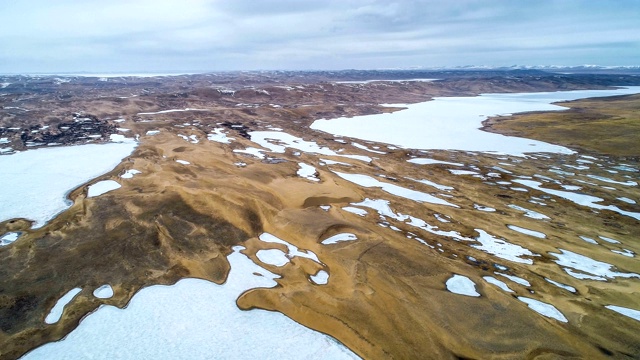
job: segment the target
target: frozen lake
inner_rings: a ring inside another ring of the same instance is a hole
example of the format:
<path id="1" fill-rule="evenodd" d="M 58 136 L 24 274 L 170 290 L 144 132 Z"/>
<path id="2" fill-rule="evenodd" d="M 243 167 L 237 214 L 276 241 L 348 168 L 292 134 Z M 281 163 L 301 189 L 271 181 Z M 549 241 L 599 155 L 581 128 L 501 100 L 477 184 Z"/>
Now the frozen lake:
<path id="1" fill-rule="evenodd" d="M 0 188 L 4 190 L 0 192 L 0 221 L 16 218 L 26 218 L 35 221 L 34 227 L 40 227 L 57 215 L 69 207 L 66 194 L 76 187 L 113 169 L 125 157 L 131 154 L 137 144 L 132 140 L 127 142 L 103 144 L 97 144 L 44 148 L 0 156 Z"/>
<path id="2" fill-rule="evenodd" d="M 281 313 L 261 310 L 242 311 L 236 305 L 236 299 L 245 291 L 252 288 L 275 286 L 278 276 L 253 263 L 249 258 L 239 252 L 243 247 L 237 246 L 228 258 L 231 264 L 230 274 L 225 284 L 219 285 L 201 279 L 184 279 L 172 286 L 153 286 L 142 289 L 133 298 L 125 309 L 104 305 L 81 321 L 78 327 L 61 341 L 46 344 L 26 354 L 22 359 L 115 359 L 119 358 L 146 359 L 358 359 L 359 357 L 331 337 L 302 326 Z"/>
<path id="3" fill-rule="evenodd" d="M 568 148 L 539 141 L 490 133 L 479 130 L 482 121 L 492 116 L 534 111 L 551 111 L 566 110 L 567 108 L 551 104 L 555 102 L 588 98 L 640 93 L 640 85 L 614 90 L 593 90 L 558 92 L 499 94 L 484 94 L 474 97 L 437 97 L 432 101 L 414 104 L 395 104 L 390 106 L 408 108 L 392 113 L 360 116 L 327 120 L 323 119 L 317 120 L 311 125 L 312 129 L 319 130 L 336 135 L 353 137 L 365 140 L 387 143 L 406 148 L 421 149 L 436 149 L 493 152 L 516 155 L 531 152 L 573 153 Z"/>

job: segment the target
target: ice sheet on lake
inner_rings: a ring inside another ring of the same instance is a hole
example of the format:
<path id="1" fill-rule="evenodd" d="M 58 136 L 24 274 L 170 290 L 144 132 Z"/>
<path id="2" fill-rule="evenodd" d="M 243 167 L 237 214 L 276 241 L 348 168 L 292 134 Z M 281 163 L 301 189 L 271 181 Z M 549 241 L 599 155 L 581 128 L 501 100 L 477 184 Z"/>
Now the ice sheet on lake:
<path id="1" fill-rule="evenodd" d="M 556 308 L 552 305 L 533 299 L 525 297 L 518 297 L 518 301 L 519 300 L 527 304 L 528 307 L 533 310 L 544 316 L 552 318 L 562 322 L 568 322 L 565 316 Z"/>
<path id="2" fill-rule="evenodd" d="M 110 191 L 115 190 L 121 187 L 119 183 L 113 180 L 103 180 L 89 186 L 88 189 L 88 193 L 87 197 L 89 198 L 99 196 Z"/>
<path id="3" fill-rule="evenodd" d="M 131 141 L 131 139 L 127 138 L 123 135 L 119 134 L 110 134 L 110 136 L 109 137 L 111 142 L 120 143 Z M 49 146 L 51 144 L 50 142 Z"/>
<path id="4" fill-rule="evenodd" d="M 357 240 L 357 236 L 355 234 L 351 233 L 340 233 L 326 239 L 321 242 L 324 245 L 334 244 L 340 242 Z"/>
<path id="5" fill-rule="evenodd" d="M 480 295 L 475 288 L 475 283 L 467 277 L 465 276 L 455 274 L 446 281 L 446 286 L 449 291 L 456 294 L 464 295 L 474 297 L 479 297 Z"/>
<path id="6" fill-rule="evenodd" d="M 242 311 L 236 305 L 237 297 L 248 289 L 275 286 L 278 276 L 257 265 L 239 251 L 244 248 L 237 246 L 228 258 L 231 268 L 227 281 L 222 285 L 199 279 L 184 279 L 171 286 L 156 285 L 141 289 L 132 299 L 125 309 L 104 305 L 83 319 L 77 328 L 62 340 L 44 345 L 25 355 L 24 359 L 64 359 L 80 354 L 87 358 L 116 359 L 124 355 L 133 359 L 273 359 L 294 358 L 317 359 L 358 359 L 355 354 L 330 337 L 300 325 L 279 312 L 259 310 Z"/>
<path id="7" fill-rule="evenodd" d="M 613 90 L 589 90 L 553 92 L 504 94 L 485 94 L 474 97 L 437 97 L 431 101 L 415 104 L 399 104 L 391 106 L 408 108 L 397 112 L 324 120 L 317 120 L 311 125 L 312 129 L 319 130 L 332 134 L 391 144 L 414 149 L 453 149 L 471 151 L 496 152 L 515 155 L 532 152 L 551 152 L 569 154 L 574 153 L 570 149 L 534 140 L 506 136 L 480 131 L 481 122 L 489 116 L 518 112 L 566 110 L 566 108 L 551 104 L 552 102 L 592 97 L 640 93 L 640 86 Z"/>
<path id="8" fill-rule="evenodd" d="M 533 264 L 533 260 L 526 258 L 522 258 L 522 256 L 539 256 L 538 254 L 534 254 L 529 250 L 518 245 L 510 243 L 502 239 L 497 238 L 481 229 L 475 229 L 480 235 L 475 239 L 482 244 L 480 245 L 471 245 L 472 247 L 496 256 L 497 257 L 510 261 L 527 264 Z"/>
<path id="9" fill-rule="evenodd" d="M 451 206 L 457 208 L 458 206 L 436 197 L 428 194 L 389 183 L 382 182 L 368 175 L 343 173 L 334 171 L 335 174 L 348 181 L 364 187 L 379 187 L 384 191 L 397 196 L 419 202 L 425 202 L 435 204 Z"/>
<path id="10" fill-rule="evenodd" d="M 75 146 L 70 146 L 36 149 L 9 155 L 0 156 L 0 190 L 0 205 L 0 221 L 21 217 L 36 221 L 34 227 L 39 227 L 43 225 L 57 214 L 69 207 L 65 195 L 71 190 L 85 182 L 113 169 L 122 159 L 130 154 L 136 146 L 135 142 L 130 141 L 122 143 L 94 144 Z"/>
<path id="11" fill-rule="evenodd" d="M 82 288 L 75 288 L 69 291 L 58 300 L 45 319 L 45 324 L 53 324 L 58 322 L 62 315 L 64 310 L 65 306 L 70 303 L 73 299 L 77 295 L 81 292 Z"/>
<path id="12" fill-rule="evenodd" d="M 574 277 L 580 279 L 589 279 L 593 280 L 606 281 L 606 278 L 614 278 L 618 277 L 627 278 L 640 278 L 640 274 L 618 272 L 613 270 L 613 265 L 595 260 L 583 255 L 562 249 L 558 250 L 562 253 L 556 253 L 550 252 L 549 254 L 557 258 L 556 263 L 565 268 L 565 272 Z M 567 268 L 578 270 L 581 273 L 578 273 Z"/>
<path id="13" fill-rule="evenodd" d="M 106 284 L 99 287 L 93 291 L 93 295 L 97 298 L 102 299 L 106 299 L 111 298 L 114 294 L 112 287 L 108 284 Z"/>

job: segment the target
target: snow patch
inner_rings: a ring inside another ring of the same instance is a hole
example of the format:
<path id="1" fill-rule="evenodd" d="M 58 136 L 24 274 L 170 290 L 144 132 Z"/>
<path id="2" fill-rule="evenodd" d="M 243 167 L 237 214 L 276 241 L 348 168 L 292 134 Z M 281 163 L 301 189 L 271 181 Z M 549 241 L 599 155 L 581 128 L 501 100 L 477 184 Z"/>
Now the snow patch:
<path id="1" fill-rule="evenodd" d="M 94 290 L 93 294 L 96 298 L 103 299 L 111 298 L 114 294 L 112 287 L 108 284 L 106 284 L 101 286 Z"/>
<path id="2" fill-rule="evenodd" d="M 60 319 L 63 313 L 65 306 L 71 302 L 75 297 L 77 295 L 81 292 L 82 288 L 75 288 L 69 291 L 58 300 L 45 319 L 45 324 L 52 324 L 57 323 Z"/>
<path id="3" fill-rule="evenodd" d="M 479 297 L 480 295 L 476 290 L 474 282 L 467 277 L 460 275 L 454 274 L 451 278 L 446 281 L 446 288 L 451 292 L 457 294 L 474 297 Z"/>
<path id="4" fill-rule="evenodd" d="M 508 224 L 507 227 L 512 230 L 531 236 L 539 238 L 546 238 L 546 236 L 544 233 L 524 228 L 513 225 Z"/>
<path id="5" fill-rule="evenodd" d="M 340 242 L 357 240 L 357 236 L 355 234 L 351 233 L 341 233 L 330 237 L 320 242 L 324 245 L 334 244 Z"/>
<path id="6" fill-rule="evenodd" d="M 119 183 L 113 180 L 103 180 L 89 186 L 88 191 L 87 197 L 89 198 L 99 196 L 110 191 L 116 190 L 122 186 Z"/>
<path id="7" fill-rule="evenodd" d="M 527 304 L 528 307 L 533 310 L 544 316 L 555 319 L 561 322 L 568 322 L 565 316 L 556 308 L 552 305 L 533 299 L 525 297 L 518 297 L 518 301 L 519 300 Z"/>
<path id="8" fill-rule="evenodd" d="M 320 270 L 314 275 L 310 275 L 310 280 L 314 283 L 318 285 L 324 285 L 328 283 L 329 275 L 326 271 L 322 270 Z"/>

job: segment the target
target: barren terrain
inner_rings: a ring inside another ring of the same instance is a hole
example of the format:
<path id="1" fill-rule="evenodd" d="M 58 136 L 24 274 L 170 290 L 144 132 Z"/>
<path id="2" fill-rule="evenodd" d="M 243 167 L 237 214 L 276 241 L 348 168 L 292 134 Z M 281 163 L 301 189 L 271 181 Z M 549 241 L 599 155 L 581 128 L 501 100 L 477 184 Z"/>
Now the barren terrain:
<path id="1" fill-rule="evenodd" d="M 70 207 L 45 225 L 34 229 L 29 219 L 0 219 L 0 234 L 19 232 L 19 238 L 0 250 L 0 359 L 14 359 L 45 343 L 60 340 L 103 303 L 124 307 L 142 287 L 174 283 L 183 278 L 199 278 L 223 284 L 229 271 L 228 255 L 237 244 L 255 263 L 281 276 L 276 287 L 250 290 L 236 300 L 242 310 L 257 308 L 281 312 L 302 325 L 332 336 L 363 358 L 503 359 L 512 358 L 640 358 L 640 322 L 604 307 L 610 304 L 640 311 L 640 254 L 638 118 L 640 97 L 636 95 L 569 102 L 570 111 L 496 117 L 484 123 L 490 131 L 532 138 L 570 147 L 576 154 L 533 153 L 522 156 L 450 150 L 418 150 L 328 134 L 308 128 L 314 120 L 400 111 L 380 104 L 425 102 L 436 96 L 472 96 L 480 93 L 602 89 L 612 85 L 639 85 L 635 76 L 561 75 L 538 72 L 346 73 L 260 73 L 210 74 L 157 78 L 108 78 L 2 77 L 0 93 L 0 148 L 4 156 L 44 147 L 108 142 L 113 134 L 139 139 L 138 147 L 113 170 L 69 192 Z M 60 297 L 76 286 L 82 289 L 55 324 L 45 324 L 44 319 Z M 468 278 L 479 296 L 466 296 L 451 291 L 446 284 L 456 275 Z M 122 187 L 98 196 L 88 197 L 89 186 L 105 180 L 116 180 Z M 260 260 L 259 251 L 278 249 L 289 256 L 281 267 Z M 532 310 L 523 298 L 552 305 L 562 316 L 551 317 Z M 104 300 L 91 295 L 101 284 L 110 284 L 115 295 Z M 285 133 L 298 138 L 292 141 L 262 139 L 260 132 Z M 302 252 L 297 254 L 284 244 L 261 240 L 265 233 L 287 241 Z M 437 81 L 356 82 L 363 79 L 442 79 Z M 601 199 L 589 202 L 571 200 L 570 191 Z M 329 243 L 325 240 L 337 235 L 352 234 L 352 239 Z M 312 279 L 320 270 L 328 274 L 326 285 Z M 358 185 L 357 176 L 368 177 L 373 186 Z M 304 150 L 303 142 L 316 143 L 316 150 Z M 140 171 L 130 178 L 121 176 L 131 169 Z M 314 168 L 305 176 L 301 163 Z"/>

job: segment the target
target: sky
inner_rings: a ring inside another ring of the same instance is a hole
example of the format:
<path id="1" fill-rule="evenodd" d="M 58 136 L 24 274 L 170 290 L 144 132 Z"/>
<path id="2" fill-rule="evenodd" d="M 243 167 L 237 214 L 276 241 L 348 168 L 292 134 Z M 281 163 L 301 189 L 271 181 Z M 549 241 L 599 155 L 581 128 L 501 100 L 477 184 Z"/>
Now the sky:
<path id="1" fill-rule="evenodd" d="M 463 66 L 558 65 L 568 66 L 588 64 L 629 66 L 640 65 L 640 0 L 424 0 L 402 1 L 365 0 L 27 0 L 0 0 L 0 73 L 113 72 L 186 72 L 244 70 L 273 70 L 426 68 Z"/>

